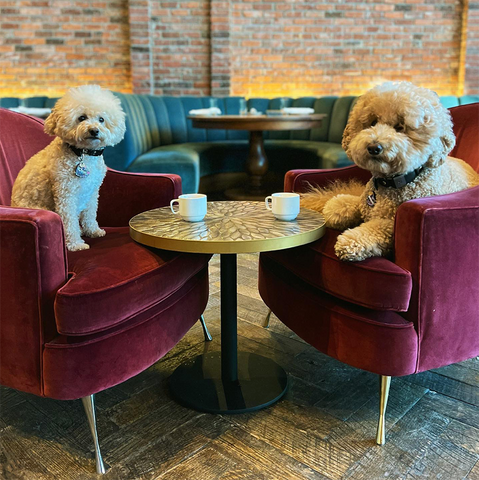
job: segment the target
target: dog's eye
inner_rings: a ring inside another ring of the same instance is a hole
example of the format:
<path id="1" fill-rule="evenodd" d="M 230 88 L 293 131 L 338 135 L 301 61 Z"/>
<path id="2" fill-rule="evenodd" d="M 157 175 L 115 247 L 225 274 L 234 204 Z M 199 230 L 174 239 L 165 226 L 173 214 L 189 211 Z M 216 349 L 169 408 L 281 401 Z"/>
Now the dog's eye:
<path id="1" fill-rule="evenodd" d="M 99 121 L 100 123 L 104 123 L 104 118 L 103 117 L 99 117 Z"/>
<path id="2" fill-rule="evenodd" d="M 404 125 L 398 124 L 394 126 L 394 129 L 398 132 L 403 132 L 405 129 Z"/>
<path id="3" fill-rule="evenodd" d="M 376 119 L 371 122 L 371 126 L 375 126 L 377 124 L 377 120 Z"/>
<path id="4" fill-rule="evenodd" d="M 78 121 L 81 122 L 82 122 L 88 118 L 84 115 L 80 115 L 82 116 L 78 117 Z"/>

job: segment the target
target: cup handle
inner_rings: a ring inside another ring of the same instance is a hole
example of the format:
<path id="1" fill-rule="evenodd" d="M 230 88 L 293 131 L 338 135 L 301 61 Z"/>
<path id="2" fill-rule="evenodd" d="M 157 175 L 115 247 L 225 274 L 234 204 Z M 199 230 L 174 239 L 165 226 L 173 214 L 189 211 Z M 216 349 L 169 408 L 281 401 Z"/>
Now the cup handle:
<path id="1" fill-rule="evenodd" d="M 170 208 L 173 214 L 177 214 L 179 213 L 179 209 L 178 211 L 175 211 L 173 208 L 174 203 L 177 202 L 179 206 L 179 199 L 174 199 L 172 200 L 171 200 L 170 204 Z"/>
<path id="2" fill-rule="evenodd" d="M 265 203 L 266 209 L 271 210 L 272 210 L 272 200 L 273 202 L 272 196 L 267 196 L 265 199 Z M 269 200 L 271 200 L 271 207 L 269 201 Z"/>

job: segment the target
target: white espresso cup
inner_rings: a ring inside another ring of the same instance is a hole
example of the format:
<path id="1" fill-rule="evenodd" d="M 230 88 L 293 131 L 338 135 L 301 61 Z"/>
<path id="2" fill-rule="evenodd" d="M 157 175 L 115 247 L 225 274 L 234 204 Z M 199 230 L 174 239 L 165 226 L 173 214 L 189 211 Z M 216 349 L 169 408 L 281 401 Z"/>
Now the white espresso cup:
<path id="1" fill-rule="evenodd" d="M 273 214 L 277 219 L 285 221 L 291 221 L 296 218 L 300 211 L 300 198 L 299 194 L 286 192 L 281 192 L 279 193 L 275 193 L 265 198 L 265 204 L 267 209 L 272 211 Z"/>
<path id="2" fill-rule="evenodd" d="M 207 196 L 203 194 L 183 194 L 177 199 L 171 200 L 170 207 L 173 214 L 180 214 L 183 219 L 190 222 L 197 222 L 203 220 L 207 212 Z M 179 209 L 175 211 L 173 207 L 175 202 L 179 204 Z"/>

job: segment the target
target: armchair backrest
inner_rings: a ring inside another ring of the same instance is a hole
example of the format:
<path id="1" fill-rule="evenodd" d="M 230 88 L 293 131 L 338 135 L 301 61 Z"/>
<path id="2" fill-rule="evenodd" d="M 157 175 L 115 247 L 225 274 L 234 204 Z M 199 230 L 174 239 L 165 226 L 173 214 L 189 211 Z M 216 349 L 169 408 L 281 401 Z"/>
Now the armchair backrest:
<path id="1" fill-rule="evenodd" d="M 53 305 L 56 290 L 67 281 L 67 268 L 62 221 L 58 215 L 50 211 L 9 207 L 12 187 L 15 179 L 27 160 L 50 143 L 53 139 L 43 132 L 43 122 L 39 119 L 0 108 L 0 300 L 0 384 L 39 395 L 43 395 L 42 372 L 43 343 L 57 335 Z"/>
<path id="2" fill-rule="evenodd" d="M 39 119 L 0 108 L 0 205 L 10 205 L 11 193 L 13 184 L 19 172 L 29 158 L 44 148 L 52 141 L 52 137 L 45 134 L 43 130 L 43 122 Z"/>
<path id="3" fill-rule="evenodd" d="M 453 128 L 456 139 L 456 144 L 450 155 L 454 157 L 459 158 L 467 162 L 475 171 L 479 172 L 479 103 L 474 103 L 459 106 L 449 109 L 453 122 Z"/>

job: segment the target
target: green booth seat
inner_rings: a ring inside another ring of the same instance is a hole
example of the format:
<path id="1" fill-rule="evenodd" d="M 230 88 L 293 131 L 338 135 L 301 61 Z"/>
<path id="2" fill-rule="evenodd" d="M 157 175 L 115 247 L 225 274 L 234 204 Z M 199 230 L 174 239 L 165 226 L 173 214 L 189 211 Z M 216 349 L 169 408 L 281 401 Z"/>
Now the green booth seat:
<path id="1" fill-rule="evenodd" d="M 33 97 L 20 98 L 14 97 L 6 97 L 0 98 L 0 107 L 7 108 L 16 108 L 20 106 L 30 108 L 53 108 L 55 104 L 59 97 L 56 98 L 43 96 L 35 96 Z"/>
<path id="2" fill-rule="evenodd" d="M 21 99 L 21 104 L 23 107 L 34 108 L 46 108 L 45 104 L 48 99 L 48 97 L 44 96 L 36 96 L 34 97 L 29 97 Z"/>
<path id="3" fill-rule="evenodd" d="M 0 98 L 0 107 L 7 108 L 17 108 L 20 104 L 20 100 L 19 98 L 11 97 L 2 97 L 4 98 Z"/>
<path id="4" fill-rule="evenodd" d="M 55 98 L 52 97 L 48 98 L 47 98 L 44 104 L 44 107 L 47 108 L 53 108 L 58 100 L 59 98 L 60 97 Z"/>
<path id="5" fill-rule="evenodd" d="M 459 105 L 464 105 L 468 104 L 475 103 L 479 102 L 479 95 L 464 95 L 460 97 L 458 97 L 459 103 Z"/>

